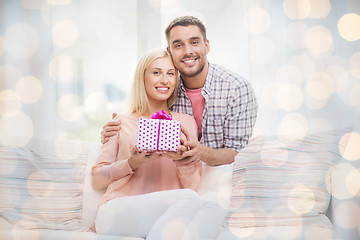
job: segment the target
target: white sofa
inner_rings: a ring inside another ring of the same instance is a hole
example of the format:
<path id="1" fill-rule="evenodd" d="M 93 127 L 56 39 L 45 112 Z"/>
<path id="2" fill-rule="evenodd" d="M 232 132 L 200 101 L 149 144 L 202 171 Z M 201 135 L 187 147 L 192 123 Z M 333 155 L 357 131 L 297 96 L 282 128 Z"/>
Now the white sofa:
<path id="1" fill-rule="evenodd" d="M 204 166 L 203 180 L 198 193 L 204 198 L 215 199 L 229 210 L 217 237 L 218 240 L 247 239 L 360 239 L 360 188 L 359 159 L 346 159 L 345 147 L 352 139 L 348 129 L 313 134 L 301 139 L 259 136 L 253 138 L 245 149 L 237 155 L 234 164 L 217 167 Z M 24 147 L 9 146 L 6 142 L 0 143 L 0 239 L 64 239 L 78 240 L 105 239 L 136 240 L 140 238 L 101 235 L 88 231 L 95 218 L 97 204 L 103 193 L 94 191 L 91 187 L 90 169 L 100 150 L 100 143 L 77 141 L 63 141 L 59 142 L 32 140 Z M 351 142 L 351 149 L 355 145 Z"/>

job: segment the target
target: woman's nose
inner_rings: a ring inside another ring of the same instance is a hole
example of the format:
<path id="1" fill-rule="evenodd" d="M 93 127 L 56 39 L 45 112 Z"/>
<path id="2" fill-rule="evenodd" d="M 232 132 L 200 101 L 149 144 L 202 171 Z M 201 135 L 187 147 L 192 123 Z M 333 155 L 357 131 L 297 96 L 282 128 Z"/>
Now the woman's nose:
<path id="1" fill-rule="evenodd" d="M 168 78 L 167 75 L 162 75 L 161 80 L 160 78 L 160 83 L 165 84 L 169 83 L 168 82 Z"/>

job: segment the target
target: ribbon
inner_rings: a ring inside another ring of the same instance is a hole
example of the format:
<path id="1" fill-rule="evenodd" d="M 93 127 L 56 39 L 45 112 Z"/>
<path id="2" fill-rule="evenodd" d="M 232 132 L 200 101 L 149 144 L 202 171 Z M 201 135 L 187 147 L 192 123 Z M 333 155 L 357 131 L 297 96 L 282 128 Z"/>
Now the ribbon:
<path id="1" fill-rule="evenodd" d="M 168 115 L 164 110 L 160 110 L 160 111 L 153 113 L 151 119 L 157 119 L 168 120 L 172 120 L 171 116 Z"/>

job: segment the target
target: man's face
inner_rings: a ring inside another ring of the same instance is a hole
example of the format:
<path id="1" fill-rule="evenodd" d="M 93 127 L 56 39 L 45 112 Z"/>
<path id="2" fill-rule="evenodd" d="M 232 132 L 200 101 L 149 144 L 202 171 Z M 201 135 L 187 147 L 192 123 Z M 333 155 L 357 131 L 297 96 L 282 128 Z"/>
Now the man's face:
<path id="1" fill-rule="evenodd" d="M 185 26 L 177 26 L 173 28 L 170 32 L 169 37 L 169 45 L 168 50 L 170 51 L 174 65 L 179 71 L 182 77 L 194 77 L 200 73 L 201 73 L 207 63 L 207 58 L 206 56 L 209 51 L 209 44 L 208 40 L 204 40 L 199 28 L 194 25 Z"/>

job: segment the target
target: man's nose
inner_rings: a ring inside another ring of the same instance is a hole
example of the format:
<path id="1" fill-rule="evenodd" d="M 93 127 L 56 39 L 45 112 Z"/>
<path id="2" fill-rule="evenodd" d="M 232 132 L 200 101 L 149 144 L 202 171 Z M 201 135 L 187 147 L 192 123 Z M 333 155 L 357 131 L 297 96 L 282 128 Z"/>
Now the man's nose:
<path id="1" fill-rule="evenodd" d="M 185 44 L 184 47 L 184 55 L 192 54 L 193 53 L 193 49 L 191 45 L 189 44 Z"/>

